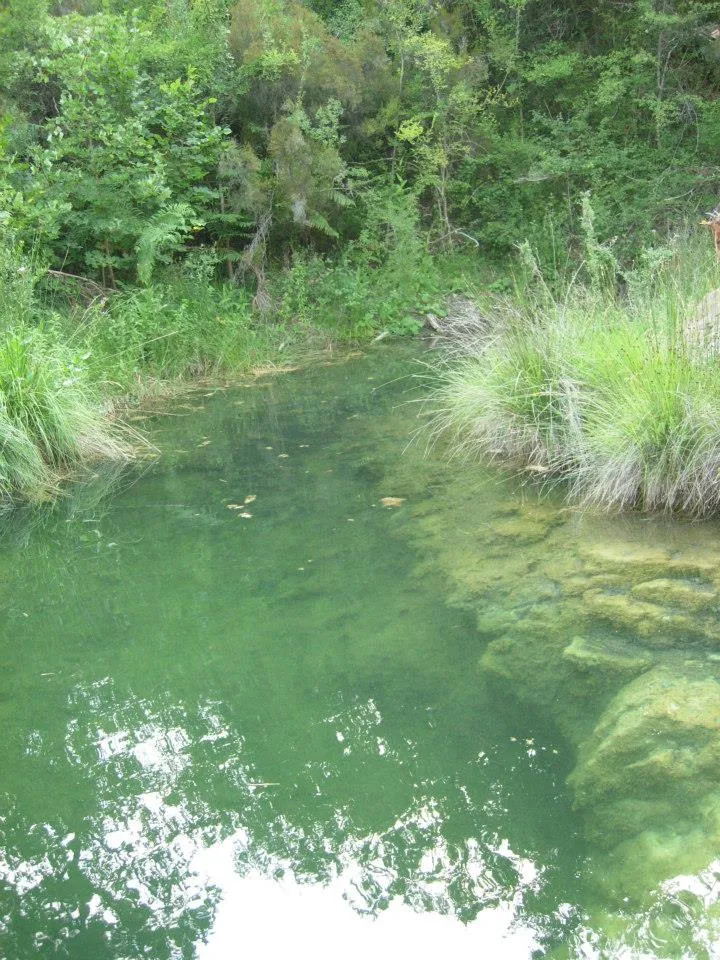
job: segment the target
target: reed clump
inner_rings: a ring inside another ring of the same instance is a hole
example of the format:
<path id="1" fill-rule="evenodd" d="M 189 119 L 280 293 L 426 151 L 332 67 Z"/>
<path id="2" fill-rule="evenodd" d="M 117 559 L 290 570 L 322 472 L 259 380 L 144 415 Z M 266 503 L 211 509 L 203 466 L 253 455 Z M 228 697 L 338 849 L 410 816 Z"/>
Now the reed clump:
<path id="1" fill-rule="evenodd" d="M 466 331 L 440 369 L 440 382 L 430 403 L 432 432 L 449 436 L 454 455 L 501 461 L 550 479 L 563 479 L 569 499 L 581 504 L 619 510 L 633 508 L 705 515 L 720 511 L 720 358 L 685 342 L 684 328 L 701 296 L 720 284 L 716 263 L 685 249 L 648 271 L 628 275 L 620 293 L 617 284 L 571 284 L 560 294 L 552 293 L 543 282 L 519 291 L 515 299 L 493 304 L 496 321 L 492 335 L 482 337 Z"/>
<path id="2" fill-rule="evenodd" d="M 132 454 L 132 446 L 120 430 L 104 412 L 99 397 L 88 381 L 84 368 L 68 348 L 40 329 L 21 326 L 6 331 L 0 343 L 0 496 L 9 499 L 44 499 L 56 492 L 60 481 L 74 467 L 100 459 L 128 459 Z"/>

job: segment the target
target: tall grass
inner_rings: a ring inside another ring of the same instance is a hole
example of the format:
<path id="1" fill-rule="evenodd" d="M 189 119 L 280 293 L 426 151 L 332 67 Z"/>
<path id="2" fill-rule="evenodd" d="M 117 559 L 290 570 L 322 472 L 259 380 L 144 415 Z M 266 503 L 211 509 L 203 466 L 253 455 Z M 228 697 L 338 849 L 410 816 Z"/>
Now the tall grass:
<path id="1" fill-rule="evenodd" d="M 683 327 L 701 296 L 720 283 L 716 264 L 703 253 L 690 253 L 687 245 L 627 275 L 623 293 L 607 286 L 570 284 L 559 296 L 541 282 L 513 302 L 495 302 L 496 330 L 488 339 L 468 334 L 441 371 L 441 382 L 431 401 L 433 430 L 449 435 L 455 454 L 501 460 L 550 478 L 564 477 L 570 497 L 581 503 L 616 509 L 633 507 L 707 514 L 720 510 L 720 361 L 684 343 Z"/>
<path id="2" fill-rule="evenodd" d="M 20 326 L 6 333 L 0 344 L 0 495 L 9 498 L 43 499 L 56 491 L 60 480 L 72 467 L 98 459 L 125 459 L 131 455 L 131 447 L 119 430 L 104 414 L 99 398 L 88 382 L 86 372 L 70 351 L 37 328 Z"/>
<path id="3" fill-rule="evenodd" d="M 37 280 L 43 273 L 31 255 L 26 255 L 8 236 L 0 246 L 0 501 L 43 499 L 56 494 L 61 479 L 75 466 L 99 459 L 127 459 L 132 451 L 126 435 L 107 417 L 98 392 L 91 383 L 84 357 L 63 342 L 45 325 L 36 293 Z"/>
<path id="4" fill-rule="evenodd" d="M 285 357 L 295 340 L 306 339 L 299 326 L 267 323 L 252 314 L 249 293 L 240 287 L 214 283 L 205 275 L 166 274 L 164 281 L 150 287 L 113 292 L 104 297 L 100 286 L 65 275 L 60 282 L 48 277 L 47 269 L 7 237 L 0 239 L 0 503 L 21 499 L 44 499 L 58 494 L 60 481 L 81 464 L 100 459 L 119 460 L 131 457 L 142 440 L 116 424 L 111 413 L 128 401 L 166 388 L 167 383 L 209 376 L 244 372 Z"/>
<path id="5" fill-rule="evenodd" d="M 110 393 L 142 393 L 142 380 L 173 380 L 231 372 L 241 372 L 255 366 L 266 364 L 294 339 L 295 331 L 257 321 L 251 310 L 251 294 L 236 286 L 222 286 L 203 281 L 191 282 L 179 279 L 175 282 L 129 290 L 86 312 L 79 326 L 66 332 L 71 342 L 79 344 L 87 354 L 89 374 Z"/>

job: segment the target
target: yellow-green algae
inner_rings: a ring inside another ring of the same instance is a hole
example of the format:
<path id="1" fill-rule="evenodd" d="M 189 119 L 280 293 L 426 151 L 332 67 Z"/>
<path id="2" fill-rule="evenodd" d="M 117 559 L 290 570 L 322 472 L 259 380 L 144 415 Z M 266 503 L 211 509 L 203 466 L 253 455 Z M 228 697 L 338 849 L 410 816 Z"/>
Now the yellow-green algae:
<path id="1" fill-rule="evenodd" d="M 702 872 L 720 851 L 720 526 L 633 515 L 617 518 L 566 509 L 532 485 L 489 474 L 472 465 L 443 464 L 443 450 L 410 449 L 392 468 L 385 484 L 409 499 L 399 533 L 420 548 L 423 569 L 440 569 L 446 577 L 448 602 L 475 609 L 479 634 L 478 672 L 505 686 L 517 697 L 549 713 L 576 750 L 576 766 L 568 779 L 594 853 L 588 868 L 603 903 L 650 908 L 659 886 L 680 875 Z M 603 922 L 606 935 L 617 921 L 607 916 Z"/>

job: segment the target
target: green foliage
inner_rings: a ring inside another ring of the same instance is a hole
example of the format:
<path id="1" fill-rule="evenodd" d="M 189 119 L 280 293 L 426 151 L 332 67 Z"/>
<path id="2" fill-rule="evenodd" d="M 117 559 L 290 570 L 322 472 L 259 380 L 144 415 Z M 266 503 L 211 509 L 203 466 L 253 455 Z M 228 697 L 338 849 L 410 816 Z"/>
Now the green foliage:
<path id="1" fill-rule="evenodd" d="M 276 358 L 279 345 L 292 343 L 293 335 L 281 327 L 256 323 L 252 314 L 249 293 L 232 285 L 211 284 L 197 276 L 175 277 L 165 283 L 156 283 L 145 289 L 132 290 L 113 297 L 106 305 L 98 304 L 85 313 L 80 328 L 73 336 L 81 342 L 87 355 L 86 365 L 94 381 L 102 383 L 106 393 L 124 394 L 142 391 L 146 382 L 246 371 Z"/>
<path id="2" fill-rule="evenodd" d="M 717 284 L 717 267 L 697 271 L 681 287 L 665 262 L 634 276 L 628 299 L 618 299 L 600 286 L 571 288 L 554 300 L 546 287 L 526 297 L 524 309 L 499 301 L 494 304 L 495 314 L 504 317 L 502 332 L 484 341 L 468 332 L 465 358 L 448 366 L 433 400 L 433 426 L 437 433 L 448 434 L 457 455 L 504 459 L 519 468 L 551 478 L 564 477 L 569 496 L 578 502 L 609 508 L 667 509 L 701 515 L 720 508 L 720 372 L 714 359 L 703 357 L 684 345 L 681 327 L 701 292 Z"/>
<path id="3" fill-rule="evenodd" d="M 277 297 L 281 314 L 289 319 L 300 319 L 332 329 L 338 337 L 363 338 L 383 332 L 398 335 L 416 334 L 422 326 L 425 312 L 438 306 L 439 278 L 436 266 L 419 239 L 417 226 L 418 214 L 414 197 L 402 188 L 369 187 L 363 191 L 361 202 L 364 226 L 353 246 L 334 262 L 296 254 L 292 268 L 277 279 Z"/>
<path id="4" fill-rule="evenodd" d="M 528 240 L 546 276 L 582 259 L 599 284 L 614 261 L 626 268 L 638 250 L 713 203 L 718 186 L 720 43 L 714 36 L 720 2 L 652 1 L 591 7 L 544 0 L 431 0 L 349 0 L 333 5 L 318 0 L 208 0 L 202 4 L 143 2 L 131 11 L 115 0 L 85 0 L 77 12 L 56 15 L 39 0 L 9 0 L 0 33 L 0 89 L 4 89 L 0 133 L 1 207 L 25 239 L 39 245 L 56 268 L 89 274 L 110 286 L 150 276 L 157 267 L 181 260 L 200 244 L 218 249 L 218 266 L 230 280 L 252 271 L 261 294 L 270 261 L 281 262 L 300 247 L 340 261 L 365 228 L 361 186 L 368 180 L 391 191 L 400 183 L 417 199 L 417 231 L 433 253 L 477 245 L 487 256 L 506 257 L 518 243 Z"/>
<path id="5" fill-rule="evenodd" d="M 35 91 L 29 116 L 34 123 L 34 134 L 21 141 L 19 121 L 11 119 L 6 131 L 5 155 L 16 151 L 7 164 L 8 177 L 17 194 L 11 199 L 15 220 L 22 234 L 42 243 L 59 265 L 77 272 L 96 271 L 108 285 L 137 272 L 147 281 L 155 261 L 182 247 L 192 227 L 199 227 L 216 194 L 207 180 L 215 170 L 226 131 L 208 116 L 209 101 L 200 95 L 193 71 L 171 80 L 152 75 L 145 59 L 151 38 L 147 28 L 132 20 L 104 14 L 44 18 L 38 47 L 15 59 L 14 87 Z"/>
<path id="6" fill-rule="evenodd" d="M 148 284 L 152 277 L 153 271 L 158 262 L 168 262 L 168 252 L 182 249 L 182 240 L 191 228 L 192 208 L 187 204 L 178 203 L 158 211 L 147 224 L 138 238 L 136 244 L 138 278 L 144 284 Z M 197 224 L 194 229 L 200 229 L 201 225 Z"/>

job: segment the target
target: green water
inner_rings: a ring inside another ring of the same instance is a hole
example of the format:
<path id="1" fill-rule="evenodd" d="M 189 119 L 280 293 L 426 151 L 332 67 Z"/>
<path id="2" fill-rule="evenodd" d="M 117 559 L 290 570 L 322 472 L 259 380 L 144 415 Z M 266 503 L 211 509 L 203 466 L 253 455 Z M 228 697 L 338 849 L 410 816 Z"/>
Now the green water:
<path id="1" fill-rule="evenodd" d="M 576 517 L 529 491 L 406 446 L 418 424 L 416 399 L 425 388 L 412 350 L 389 348 L 355 360 L 266 379 L 246 388 L 195 394 L 144 425 L 162 453 L 157 462 L 111 483 L 103 475 L 73 491 L 51 515 L 22 511 L 6 521 L 0 565 L 3 626 L 0 655 L 0 957 L 140 958 L 279 956 L 311 946 L 314 957 L 537 957 L 720 957 L 714 929 L 720 769 L 716 620 L 717 529 Z M 672 731 L 661 726 L 655 693 L 671 698 Z M 651 718 L 651 748 L 638 717 Z M 397 507 L 382 506 L 382 497 L 403 498 Z"/>

